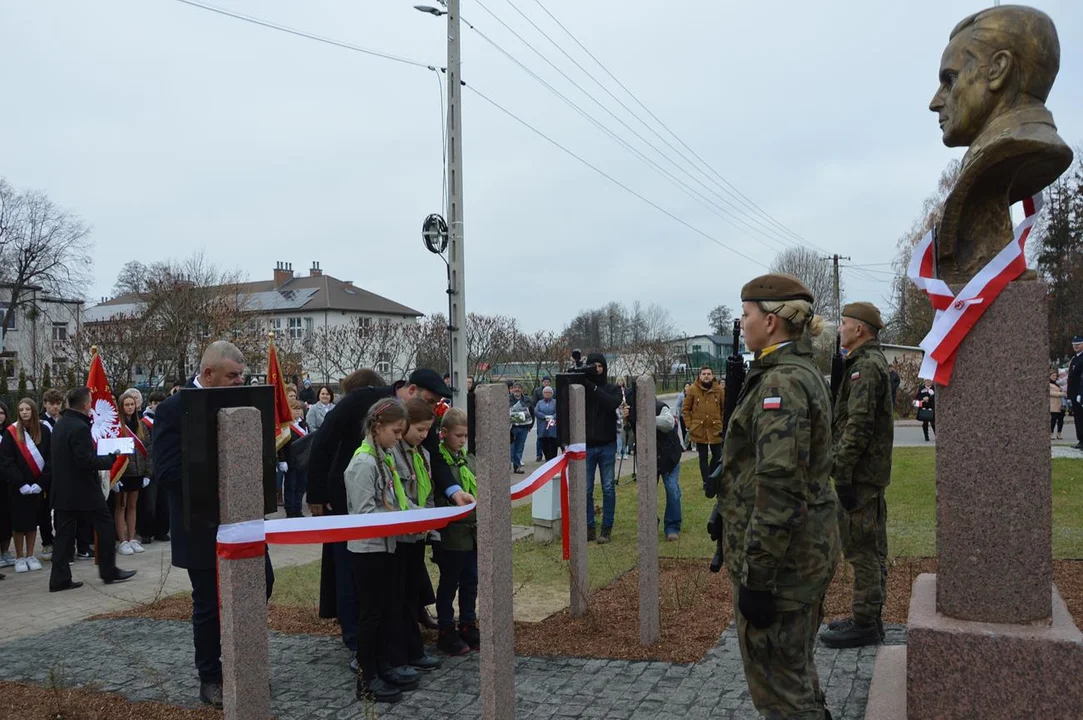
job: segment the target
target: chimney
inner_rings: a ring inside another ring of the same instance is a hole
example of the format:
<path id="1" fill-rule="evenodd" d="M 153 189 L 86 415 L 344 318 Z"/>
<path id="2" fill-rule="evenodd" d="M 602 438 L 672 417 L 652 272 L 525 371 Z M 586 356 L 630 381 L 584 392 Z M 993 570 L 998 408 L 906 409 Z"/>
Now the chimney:
<path id="1" fill-rule="evenodd" d="M 323 273 L 319 263 L 314 261 L 310 269 L 309 273 L 309 277 L 322 277 Z"/>
<path id="2" fill-rule="evenodd" d="M 274 271 L 274 287 L 277 289 L 292 280 L 294 276 L 291 263 L 281 262 L 277 262 Z"/>

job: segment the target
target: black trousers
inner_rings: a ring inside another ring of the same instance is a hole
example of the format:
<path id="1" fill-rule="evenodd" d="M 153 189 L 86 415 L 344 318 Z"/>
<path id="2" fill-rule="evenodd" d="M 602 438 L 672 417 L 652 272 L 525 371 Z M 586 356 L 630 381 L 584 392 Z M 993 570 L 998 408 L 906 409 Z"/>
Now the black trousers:
<path id="1" fill-rule="evenodd" d="M 392 666 L 400 666 L 424 656 L 424 646 L 415 609 L 421 606 L 422 585 L 421 580 L 421 572 L 428 579 L 424 564 L 425 545 L 420 542 L 398 542 L 395 553 L 398 569 L 396 574 L 403 593 L 404 602 L 392 610 L 400 627 L 401 642 L 398 647 L 392 648 L 391 661 Z"/>
<path id="2" fill-rule="evenodd" d="M 1051 420 L 1051 425 L 1050 432 L 1062 432 L 1065 418 L 1065 413 L 1063 410 L 1059 412 L 1050 412 Z"/>
<path id="3" fill-rule="evenodd" d="M 218 596 L 217 570 L 213 569 L 189 569 L 188 573 L 192 586 L 193 611 L 192 620 L 195 655 L 195 663 L 200 680 L 204 682 L 220 682 L 222 673 L 221 656 L 221 641 Z M 266 593 L 269 601 L 274 585 L 274 574 L 269 555 L 265 555 Z"/>
<path id="4" fill-rule="evenodd" d="M 929 428 L 931 427 L 935 434 L 935 419 L 930 421 L 923 421 L 922 426 L 924 438 L 927 442 L 930 438 L 929 433 Z"/>
<path id="5" fill-rule="evenodd" d="M 1083 444 L 1083 404 L 1073 402 L 1073 416 L 1075 420 L 1075 429 L 1077 440 L 1080 444 Z"/>
<path id="6" fill-rule="evenodd" d="M 353 578 L 359 611 L 357 643 L 357 659 L 362 677 L 368 681 L 377 676 L 381 666 L 390 665 L 389 649 L 400 645 L 400 627 L 393 622 L 393 608 L 402 605 L 401 589 L 395 578 L 397 561 L 395 555 L 385 552 L 351 553 L 354 566 Z"/>
<path id="7" fill-rule="evenodd" d="M 39 507 L 38 524 L 40 544 L 43 548 L 54 544 L 54 537 L 51 504 L 51 500 L 48 493 L 44 493 Z"/>
<path id="8" fill-rule="evenodd" d="M 169 520 L 168 493 L 161 491 L 158 482 L 153 481 L 139 493 L 137 505 L 137 533 L 140 537 L 164 540 L 169 532 Z"/>
<path id="9" fill-rule="evenodd" d="M 550 460 L 556 457 L 558 449 L 558 438 L 552 437 L 546 437 L 540 439 L 543 454 L 546 461 Z"/>
<path id="10" fill-rule="evenodd" d="M 115 531 L 113 518 L 104 503 L 92 511 L 77 511 L 55 510 L 56 533 L 50 578 L 50 588 L 58 589 L 67 586 L 72 580 L 70 563 L 73 558 L 77 528 L 80 519 L 98 533 L 98 552 L 99 574 L 102 579 L 112 579 L 116 574 L 115 553 Z"/>
<path id="11" fill-rule="evenodd" d="M 711 467 L 721 459 L 722 443 L 720 442 L 708 445 L 701 443 L 697 444 L 697 449 L 699 457 L 699 463 L 701 474 L 701 480 L 705 483 L 709 475 Z M 710 452 L 710 460 L 708 460 L 708 448 Z"/>

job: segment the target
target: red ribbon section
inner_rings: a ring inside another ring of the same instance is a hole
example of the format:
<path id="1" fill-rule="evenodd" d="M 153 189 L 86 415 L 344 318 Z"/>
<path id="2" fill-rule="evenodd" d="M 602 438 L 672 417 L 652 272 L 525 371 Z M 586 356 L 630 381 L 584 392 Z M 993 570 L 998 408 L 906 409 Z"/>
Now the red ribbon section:
<path id="1" fill-rule="evenodd" d="M 262 557 L 266 552 L 266 543 L 262 541 L 253 541 L 255 542 L 233 543 L 217 543 L 217 556 L 222 559 L 235 560 L 248 559 Z"/>

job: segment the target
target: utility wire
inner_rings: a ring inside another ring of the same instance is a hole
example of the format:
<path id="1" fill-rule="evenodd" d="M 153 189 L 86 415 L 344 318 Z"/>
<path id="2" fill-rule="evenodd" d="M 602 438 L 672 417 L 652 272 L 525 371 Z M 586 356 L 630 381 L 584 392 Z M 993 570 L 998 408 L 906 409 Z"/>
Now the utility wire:
<path id="1" fill-rule="evenodd" d="M 775 244 L 776 249 L 786 250 L 793 246 L 793 242 L 787 238 L 779 238 L 765 233 L 761 227 L 753 225 L 740 216 L 729 211 L 665 169 L 584 110 L 496 42 L 465 19 L 461 18 L 472 30 L 540 84 L 572 108 L 605 134 L 674 183 L 680 185 L 689 196 L 698 201 L 721 218 L 746 234 L 746 230 L 735 223 L 740 223 L 748 229 Z M 707 188 L 702 181 L 696 179 L 683 167 L 641 135 L 554 64 L 548 58 L 486 7 L 478 0 L 476 4 L 483 8 L 510 32 L 602 109 L 659 155 L 694 182 Z M 714 193 L 731 207 L 741 208 Z"/>
<path id="2" fill-rule="evenodd" d="M 761 208 L 739 190 L 688 145 L 654 113 L 599 60 L 540 0 L 533 0 L 572 40 L 585 53 L 640 107 L 694 157 L 726 186 L 742 199 L 762 217 L 768 222 L 796 240 L 822 253 L 827 253 L 827 251 L 812 243 L 790 229 Z"/>
<path id="3" fill-rule="evenodd" d="M 761 267 L 768 268 L 763 263 L 728 245 L 724 242 L 692 225 L 644 196 L 567 148 L 555 140 L 472 86 L 464 83 L 467 88 L 480 98 L 484 100 L 540 137 L 619 187 L 670 218 L 696 233 L 741 257 Z"/>
<path id="4" fill-rule="evenodd" d="M 326 44 L 418 67 L 429 69 L 435 69 L 432 65 L 423 62 L 370 49 L 310 33 L 225 9 L 193 0 L 174 0 L 180 3 L 257 25 Z"/>

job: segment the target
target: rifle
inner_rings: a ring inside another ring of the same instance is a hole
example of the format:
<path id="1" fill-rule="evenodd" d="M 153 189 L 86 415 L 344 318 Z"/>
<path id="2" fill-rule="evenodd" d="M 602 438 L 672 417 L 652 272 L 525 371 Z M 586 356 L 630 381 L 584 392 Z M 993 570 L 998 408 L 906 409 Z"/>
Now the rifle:
<path id="1" fill-rule="evenodd" d="M 735 319 L 733 326 L 733 354 L 727 358 L 725 384 L 725 398 L 723 412 L 723 444 L 728 428 L 728 424 L 737 405 L 746 377 L 744 361 L 739 351 L 741 325 L 739 319 Z M 709 568 L 712 573 L 718 573 L 722 567 L 724 554 L 723 537 L 723 522 L 716 502 L 707 525 L 709 537 L 716 543 L 716 549 Z M 705 497 L 711 498 L 716 497 L 721 491 L 721 483 L 722 463 L 720 459 L 713 469 L 704 484 Z"/>
<path id="2" fill-rule="evenodd" d="M 835 352 L 832 358 L 830 388 L 832 404 L 833 406 L 837 397 L 843 378 L 845 367 L 845 360 L 842 354 L 841 343 L 841 333 L 836 338 L 836 345 Z"/>

